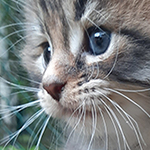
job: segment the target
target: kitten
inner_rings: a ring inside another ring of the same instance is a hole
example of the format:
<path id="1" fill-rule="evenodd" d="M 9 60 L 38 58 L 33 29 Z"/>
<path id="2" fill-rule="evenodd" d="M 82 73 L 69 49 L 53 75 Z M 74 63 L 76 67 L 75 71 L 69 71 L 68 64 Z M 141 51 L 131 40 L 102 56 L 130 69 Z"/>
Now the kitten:
<path id="1" fill-rule="evenodd" d="M 66 122 L 64 130 L 67 137 L 65 143 L 60 149 L 71 150 L 149 150 L 150 146 L 150 54 L 150 0 L 136 0 L 130 1 L 110 0 L 26 0 L 25 4 L 26 32 L 26 44 L 23 49 L 22 56 L 23 65 L 26 67 L 32 79 L 41 82 L 40 89 L 38 93 L 41 106 L 46 113 L 51 117 L 57 118 Z"/>

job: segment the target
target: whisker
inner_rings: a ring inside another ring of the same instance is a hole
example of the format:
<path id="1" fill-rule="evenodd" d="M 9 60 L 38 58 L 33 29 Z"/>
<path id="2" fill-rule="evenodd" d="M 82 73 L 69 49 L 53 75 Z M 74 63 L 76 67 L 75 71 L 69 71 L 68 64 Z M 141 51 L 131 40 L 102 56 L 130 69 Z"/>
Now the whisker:
<path id="1" fill-rule="evenodd" d="M 31 4 L 30 6 L 27 2 L 26 4 L 23 0 L 16 0 L 18 1 L 14 0 L 10 0 L 15 3 L 17 4 L 15 5 L 18 5 L 24 8 L 25 7 L 29 9 L 33 8 L 31 6 Z M 21 9 L 16 9 L 19 7 L 14 7 L 9 4 L 3 0 L 2 0 L 3 2 L 4 3 L 13 9 L 13 10 L 21 12 L 19 10 Z M 22 13 L 23 13 L 23 12 L 22 11 Z"/>
<path id="2" fill-rule="evenodd" d="M 84 130 L 84 126 L 86 125 L 84 125 L 86 118 L 86 112 L 84 104 L 83 103 L 82 109 L 83 113 L 83 117 L 81 118 L 83 118 L 82 125 L 78 138 L 79 140 L 79 138 L 82 134 Z M 78 140 L 77 139 L 77 141 L 78 141 Z"/>
<path id="3" fill-rule="evenodd" d="M 25 39 L 31 36 L 32 35 L 29 35 L 22 37 L 10 46 L 5 52 L 6 53 L 12 48 L 20 42 Z M 4 53 L 3 52 L 3 54 L 4 54 Z"/>
<path id="4" fill-rule="evenodd" d="M 18 30 L 11 33 L 7 35 L 3 38 L 0 40 L 0 43 L 6 39 L 12 36 L 13 35 L 26 31 L 26 29 L 20 29 L 22 30 Z M 32 31 L 32 30 L 31 29 L 31 31 Z M 2 56 L 2 55 L 1 54 L 1 56 Z"/>
<path id="5" fill-rule="evenodd" d="M 101 10 L 100 12 L 95 9 L 92 10 L 97 13 L 97 14 L 101 16 L 99 17 L 104 19 L 104 22 L 108 22 L 106 23 L 110 24 L 108 21 L 109 18 L 113 16 L 111 14 L 107 15 L 109 14 L 107 13 L 104 14 Z"/>
<path id="6" fill-rule="evenodd" d="M 2 0 L 2 2 L 8 6 L 15 11 L 17 11 L 19 10 L 15 8 L 17 7 L 14 7 L 6 2 L 7 1 Z M 12 1 L 14 0 L 10 0 Z M 17 3 L 16 1 L 15 3 Z"/>
<path id="7" fill-rule="evenodd" d="M 91 71 L 91 75 L 88 77 L 88 81 L 90 81 L 91 77 L 92 78 L 95 68 L 93 64 L 92 65 L 92 70 L 89 71 Z"/>
<path id="8" fill-rule="evenodd" d="M 28 107 L 33 106 L 38 103 L 40 103 L 41 100 L 34 100 L 36 101 L 28 102 L 28 103 L 17 106 L 12 106 L 4 105 L 0 105 L 2 106 L 6 108 L 7 108 L 12 111 L 18 109 L 19 109 L 23 107 L 27 108 Z"/>
<path id="9" fill-rule="evenodd" d="M 60 136 L 57 137 L 56 142 L 58 141 L 60 137 L 64 132 L 67 128 L 67 127 L 69 124 L 69 123 L 73 117 L 76 112 L 82 107 L 84 102 L 80 105 L 80 106 L 76 108 L 67 121 L 65 126 L 62 130 Z M 51 148 L 52 147 L 48 148 L 51 149 Z"/>
<path id="10" fill-rule="evenodd" d="M 31 36 L 31 34 L 30 33 L 29 35 L 22 37 L 14 43 L 13 44 L 12 43 L 10 47 L 3 52 L 0 56 L 1 58 L 4 54 L 8 53 L 9 49 L 10 50 L 20 42 Z M 10 34 L 6 36 L 0 40 L 0 43 L 7 38 L 8 38 L 13 35 L 17 33 L 17 31 L 16 31 L 14 32 L 13 32 Z M 24 30 L 19 30 L 18 33 L 23 31 Z M 19 56 L 17 55 L 16 55 L 17 57 Z M 26 30 L 25 28 L 24 31 Z"/>
<path id="11" fill-rule="evenodd" d="M 5 138 L 1 140 L 0 145 L 6 143 L 3 148 L 3 150 L 4 150 L 7 145 L 14 139 L 14 142 L 12 143 L 15 143 L 20 133 L 24 130 L 38 118 L 44 111 L 44 109 L 42 109 L 40 110 L 30 117 L 20 129 L 14 133 Z M 10 139 L 8 138 L 11 137 Z"/>
<path id="12" fill-rule="evenodd" d="M 33 83 L 37 85 L 38 86 L 42 83 L 39 82 L 26 77 L 18 75 L 18 74 L 15 73 L 17 72 L 12 72 L 15 76 L 25 80 L 26 81 L 30 81 L 28 82 Z"/>
<path id="13" fill-rule="evenodd" d="M 90 19 L 91 18 L 86 17 L 87 20 L 93 24 L 93 25 L 99 29 L 100 29 L 99 25 L 98 25 Z"/>
<path id="14" fill-rule="evenodd" d="M 91 113 L 92 111 L 92 121 L 93 119 L 92 124 L 93 127 L 91 128 L 93 129 L 90 141 L 88 147 L 88 149 L 86 150 L 90 150 L 92 144 L 92 140 L 93 141 L 96 130 L 97 122 L 97 113 L 95 105 L 93 100 L 91 100 L 93 108 L 92 106 L 91 110 L 92 109 Z"/>
<path id="15" fill-rule="evenodd" d="M 112 117 L 113 114 L 111 115 L 110 112 L 112 113 L 110 110 L 112 109 L 109 108 L 109 106 L 107 106 L 107 104 L 101 99 L 100 101 L 101 101 L 105 106 L 103 106 L 104 108 L 105 109 L 109 117 L 110 117 L 112 124 L 113 124 L 115 131 L 116 134 L 116 137 L 117 137 L 118 149 L 121 150 L 121 145 L 120 145 L 120 138 L 119 138 L 119 134 L 117 129 L 117 127 L 113 119 L 114 116 Z M 126 140 L 124 142 L 125 142 Z M 109 111 L 108 111 L 109 110 Z M 110 112 L 109 111 L 110 111 Z M 119 126 L 119 125 L 118 125 Z M 122 132 L 121 132 L 122 133 Z M 126 148 L 125 149 L 126 149 Z"/>
<path id="16" fill-rule="evenodd" d="M 15 146 L 15 142 L 16 142 L 19 135 L 19 134 L 32 124 L 37 118 L 41 116 L 41 115 L 44 111 L 44 109 L 42 109 L 40 110 L 28 119 L 24 124 L 21 129 L 21 131 L 19 128 L 19 133 L 18 131 L 17 135 L 14 140 L 14 144 Z"/>
<path id="17" fill-rule="evenodd" d="M 10 27 L 24 25 L 34 25 L 31 23 L 19 22 L 18 23 L 14 23 L 10 24 L 0 27 L 0 30 L 2 30 Z"/>
<path id="18" fill-rule="evenodd" d="M 84 113 L 83 114 L 83 110 L 82 113 L 80 115 L 80 117 L 79 117 L 77 122 L 70 133 L 67 139 L 66 144 L 67 145 L 72 135 L 79 124 L 81 120 Z"/>
<path id="19" fill-rule="evenodd" d="M 133 119 L 130 115 L 126 113 L 127 112 L 123 110 L 122 107 L 121 107 L 115 102 L 108 97 L 103 94 L 104 97 L 112 103 L 115 108 L 119 113 L 125 121 L 130 127 L 130 128 L 134 130 L 136 136 L 141 150 L 143 150 L 141 142 L 141 139 L 145 146 L 146 144 L 143 138 L 137 122 L 136 123 L 135 119 Z M 120 110 L 124 113 L 126 117 L 128 118 L 126 119 L 124 116 L 120 111 Z M 133 124 L 133 121 L 136 125 L 136 129 L 135 126 Z M 129 120 L 128 121 L 126 120 L 128 119 Z M 129 123 L 130 121 L 130 125 Z"/>
<path id="20" fill-rule="evenodd" d="M 96 66 L 97 70 L 97 75 L 93 78 L 96 79 L 97 79 L 99 75 L 99 71 L 100 73 L 98 62 L 96 63 L 97 67 Z"/>
<path id="21" fill-rule="evenodd" d="M 150 118 L 150 114 L 142 107 L 131 99 L 125 95 L 115 90 L 108 88 L 104 88 L 107 90 L 117 94 L 123 97 L 132 103 L 136 106 L 141 110 Z"/>
<path id="22" fill-rule="evenodd" d="M 32 133 L 29 140 L 28 144 L 27 148 L 28 146 L 28 149 L 31 149 L 37 138 L 40 131 L 40 128 L 37 133 L 35 130 L 39 127 L 37 126 L 41 126 L 41 124 L 40 124 L 44 119 L 45 114 L 44 114 L 42 115 L 41 116 L 39 120 L 36 124 L 33 130 L 32 129 Z M 33 141 L 32 139 L 32 136 L 33 137 L 34 137 Z M 31 141 L 32 140 L 32 141 L 33 142 L 29 142 Z M 36 132 L 36 133 L 35 134 L 35 132 Z"/>
<path id="23" fill-rule="evenodd" d="M 39 100 L 31 102 L 29 102 L 29 103 L 18 106 L 12 106 L 2 105 L 0 106 L 4 108 L 1 110 L 0 109 L 0 114 L 3 115 L 4 115 L 4 116 L 0 118 L 0 120 L 4 119 L 8 117 L 10 117 L 23 110 L 27 108 L 32 107 L 36 105 L 41 101 Z"/>
<path id="24" fill-rule="evenodd" d="M 35 150 L 38 150 L 42 137 L 46 128 L 51 117 L 51 115 L 46 119 L 45 122 L 43 123 L 43 126 L 42 125 L 40 130 L 42 129 L 40 136 L 39 136 L 39 139 L 38 139 L 37 145 L 36 145 Z M 43 128 L 43 129 L 42 128 Z"/>
<path id="25" fill-rule="evenodd" d="M 14 92 L 10 94 L 11 96 L 19 94 L 27 93 L 28 92 L 24 90 L 20 90 L 22 91 Z"/>
<path id="26" fill-rule="evenodd" d="M 118 57 L 118 50 L 119 52 L 118 48 L 116 54 L 115 59 L 111 68 L 107 74 L 103 79 L 103 80 L 107 78 L 112 72 L 116 65 Z"/>
<path id="27" fill-rule="evenodd" d="M 106 123 L 104 116 L 100 107 L 96 104 L 97 108 L 99 109 L 100 115 L 101 115 L 104 126 L 105 133 L 106 139 L 105 137 L 105 142 L 106 146 L 105 144 L 106 150 L 108 150 L 108 131 Z"/>
<path id="28" fill-rule="evenodd" d="M 31 87 L 33 88 L 26 86 L 20 85 L 12 83 L 8 81 L 1 77 L 0 78 L 0 79 L 4 81 L 6 83 L 10 85 L 18 88 L 19 89 L 21 89 L 32 92 L 39 92 L 41 90 L 39 88 L 35 88 Z"/>
<path id="29" fill-rule="evenodd" d="M 145 92 L 150 91 L 150 88 L 138 90 L 131 90 L 121 89 L 115 88 L 115 90 L 122 92 L 135 93 L 141 92 Z"/>

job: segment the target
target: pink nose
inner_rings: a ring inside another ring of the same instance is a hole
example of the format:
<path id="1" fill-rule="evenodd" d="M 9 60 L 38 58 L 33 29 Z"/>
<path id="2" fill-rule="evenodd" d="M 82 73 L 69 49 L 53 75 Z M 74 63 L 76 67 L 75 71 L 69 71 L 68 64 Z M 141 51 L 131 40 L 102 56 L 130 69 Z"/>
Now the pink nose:
<path id="1" fill-rule="evenodd" d="M 66 83 L 59 83 L 55 82 L 57 83 L 53 83 L 47 86 L 48 85 L 43 85 L 43 87 L 53 98 L 54 99 L 58 101 L 59 101 L 61 96 L 61 92 L 63 91 L 65 84 Z"/>

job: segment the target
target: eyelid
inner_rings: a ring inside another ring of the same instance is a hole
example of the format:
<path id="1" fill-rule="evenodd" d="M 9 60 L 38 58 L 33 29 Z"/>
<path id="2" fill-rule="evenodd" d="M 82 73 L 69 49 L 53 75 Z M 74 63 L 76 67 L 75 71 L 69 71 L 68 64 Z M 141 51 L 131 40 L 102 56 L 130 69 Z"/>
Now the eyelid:
<path id="1" fill-rule="evenodd" d="M 48 42 L 44 42 L 42 43 L 37 47 L 41 47 L 44 48 L 50 44 Z"/>
<path id="2" fill-rule="evenodd" d="M 109 29 L 102 26 L 95 26 L 97 27 L 93 26 L 95 27 L 91 26 L 93 27 L 89 27 L 87 31 L 88 31 L 89 35 L 94 31 L 96 32 L 97 31 L 101 31 L 99 30 L 104 31 L 111 32 Z"/>
<path id="3" fill-rule="evenodd" d="M 43 49 L 48 46 L 49 46 L 51 53 L 52 56 L 53 54 L 53 49 L 51 43 L 47 41 L 46 41 L 42 43 L 37 46 L 38 47 L 42 47 L 42 49 Z"/>

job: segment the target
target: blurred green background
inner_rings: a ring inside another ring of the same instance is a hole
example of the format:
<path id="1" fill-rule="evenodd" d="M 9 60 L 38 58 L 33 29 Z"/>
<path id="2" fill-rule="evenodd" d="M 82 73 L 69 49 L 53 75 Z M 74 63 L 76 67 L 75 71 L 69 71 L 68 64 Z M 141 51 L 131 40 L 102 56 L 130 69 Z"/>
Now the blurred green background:
<path id="1" fill-rule="evenodd" d="M 27 108 L 19 112 L 16 111 L 10 118 L 11 111 L 10 109 L 14 106 L 16 106 L 31 102 L 37 99 L 36 97 L 36 93 L 28 92 L 26 90 L 19 88 L 22 86 L 30 86 L 29 80 L 26 73 L 20 65 L 19 51 L 21 50 L 20 45 L 22 45 L 26 42 L 23 39 L 23 32 L 17 32 L 22 29 L 20 24 L 21 24 L 23 20 L 23 15 L 19 12 L 21 12 L 22 8 L 20 4 L 20 0 L 0 0 L 0 150 L 4 148 L 5 144 L 11 139 L 13 133 L 14 133 L 20 129 L 28 119 L 40 109 L 40 107 L 33 107 Z M 10 141 L 5 148 L 7 150 L 14 150 L 18 149 L 23 150 L 30 149 L 30 150 L 34 149 L 38 141 L 40 134 L 39 130 L 42 125 L 44 125 L 47 115 L 43 114 L 21 133 L 17 138 Z M 54 146 L 59 143 L 62 143 L 61 138 L 61 129 L 57 120 L 51 119 L 50 118 L 50 122 L 47 127 L 42 139 L 39 149 L 44 150 L 50 149 L 51 150 L 55 150 Z M 7 137 L 6 143 L 3 143 L 5 137 Z M 7 110 L 5 107 L 8 106 Z M 10 84 L 6 83 L 9 82 Z M 17 86 L 14 85 L 21 85 Z M 57 132 L 56 130 L 57 127 Z"/>

